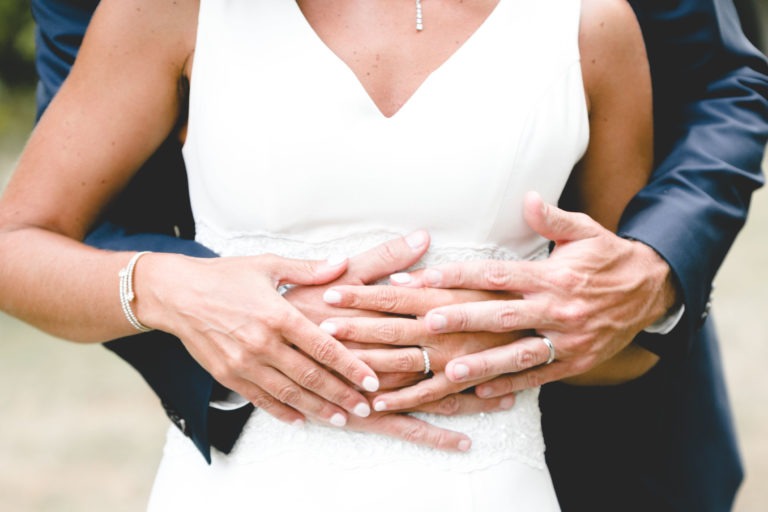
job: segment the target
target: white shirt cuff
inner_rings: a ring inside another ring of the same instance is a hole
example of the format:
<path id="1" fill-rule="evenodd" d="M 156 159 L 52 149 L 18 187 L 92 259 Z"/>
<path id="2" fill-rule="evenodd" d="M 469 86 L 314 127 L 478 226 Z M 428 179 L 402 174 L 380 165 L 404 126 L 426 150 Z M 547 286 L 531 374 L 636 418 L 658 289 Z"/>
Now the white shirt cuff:
<path id="1" fill-rule="evenodd" d="M 234 391 L 229 391 L 228 395 L 224 399 L 209 402 L 209 406 L 218 410 L 229 411 L 235 410 L 245 406 L 250 402 Z"/>
<path id="2" fill-rule="evenodd" d="M 665 335 L 672 331 L 677 326 L 685 311 L 685 305 L 681 303 L 681 305 L 667 313 L 645 329 L 643 331 L 652 334 L 658 334 Z"/>

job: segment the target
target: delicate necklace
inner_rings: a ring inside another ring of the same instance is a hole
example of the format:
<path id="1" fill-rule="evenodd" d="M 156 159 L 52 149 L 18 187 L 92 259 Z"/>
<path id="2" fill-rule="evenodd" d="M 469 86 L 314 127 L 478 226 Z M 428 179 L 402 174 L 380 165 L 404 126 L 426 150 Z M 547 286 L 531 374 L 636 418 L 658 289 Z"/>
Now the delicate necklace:
<path id="1" fill-rule="evenodd" d="M 422 5 L 421 0 L 416 0 L 416 29 L 417 31 L 421 31 L 423 30 L 423 26 Z"/>

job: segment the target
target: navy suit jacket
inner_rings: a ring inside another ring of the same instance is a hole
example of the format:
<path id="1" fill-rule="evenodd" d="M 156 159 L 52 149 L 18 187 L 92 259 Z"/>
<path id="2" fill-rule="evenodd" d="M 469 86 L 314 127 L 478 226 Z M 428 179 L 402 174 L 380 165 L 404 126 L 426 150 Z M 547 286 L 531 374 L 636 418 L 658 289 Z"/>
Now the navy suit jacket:
<path id="1" fill-rule="evenodd" d="M 744 39 L 731 0 L 630 0 L 642 26 L 650 58 L 654 90 L 657 166 L 648 186 L 633 199 L 622 218 L 620 234 L 648 243 L 669 263 L 679 283 L 687 314 L 679 326 L 668 336 L 643 335 L 641 342 L 663 356 L 660 364 L 646 376 L 622 386 L 607 388 L 574 388 L 558 384 L 546 385 L 541 394 L 548 462 L 564 510 L 729 510 L 742 474 L 711 321 L 707 318 L 712 279 L 745 220 L 751 194 L 762 182 L 759 164 L 768 135 L 768 68 L 764 57 Z M 182 252 L 202 256 L 213 256 L 207 249 L 171 235 L 177 231 L 188 239 L 193 233 L 178 145 L 169 141 L 104 217 L 105 221 L 89 238 L 89 242 L 104 248 Z M 211 443 L 227 452 L 239 429 L 219 429 L 207 403 L 217 384 L 192 360 L 179 341 L 162 333 L 151 333 L 107 344 L 142 374 L 162 401 L 170 418 L 190 437 L 209 461 Z M 38 23 L 39 111 L 43 110 L 66 76 L 97 0 L 32 0 L 33 13 Z"/>

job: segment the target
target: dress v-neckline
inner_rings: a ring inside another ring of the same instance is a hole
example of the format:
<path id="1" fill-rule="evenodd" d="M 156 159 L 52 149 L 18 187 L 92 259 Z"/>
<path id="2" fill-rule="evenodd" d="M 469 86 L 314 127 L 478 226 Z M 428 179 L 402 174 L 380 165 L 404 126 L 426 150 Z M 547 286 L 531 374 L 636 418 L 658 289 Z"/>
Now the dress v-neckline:
<path id="1" fill-rule="evenodd" d="M 497 12 L 504 0 L 499 0 L 485 18 L 466 39 L 435 67 L 428 72 L 424 78 L 408 95 L 401 105 L 390 115 L 385 114 L 381 107 L 374 100 L 369 90 L 362 82 L 357 74 L 347 62 L 328 45 L 309 22 L 298 4 L 296 0 L 290 0 L 286 3 L 292 4 L 292 9 L 302 27 L 302 32 L 308 33 L 310 39 L 322 46 L 322 51 L 331 58 L 327 59 L 335 62 L 336 67 L 341 66 L 344 72 L 352 76 L 356 85 L 354 89 L 364 95 L 371 106 L 379 115 L 381 119 L 388 120 L 397 117 L 402 111 L 406 109 L 425 87 L 433 80 L 433 76 L 443 72 L 453 62 L 457 60 L 477 43 L 476 39 L 482 39 L 482 35 L 498 16 Z"/>

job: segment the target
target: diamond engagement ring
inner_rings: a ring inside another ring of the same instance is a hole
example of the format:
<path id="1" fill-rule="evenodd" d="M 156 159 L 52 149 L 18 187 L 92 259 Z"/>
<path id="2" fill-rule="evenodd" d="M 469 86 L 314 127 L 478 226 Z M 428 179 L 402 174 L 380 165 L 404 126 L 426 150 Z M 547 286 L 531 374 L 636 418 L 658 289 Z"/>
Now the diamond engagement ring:
<path id="1" fill-rule="evenodd" d="M 425 348 L 421 348 L 422 354 L 423 356 L 425 369 L 424 370 L 424 374 L 429 374 L 431 370 L 431 364 L 429 356 L 427 351 Z"/>
<path id="2" fill-rule="evenodd" d="M 541 339 L 547 347 L 549 351 L 549 355 L 545 365 L 549 365 L 555 360 L 556 354 L 554 346 L 550 339 L 544 336 L 541 336 Z"/>

